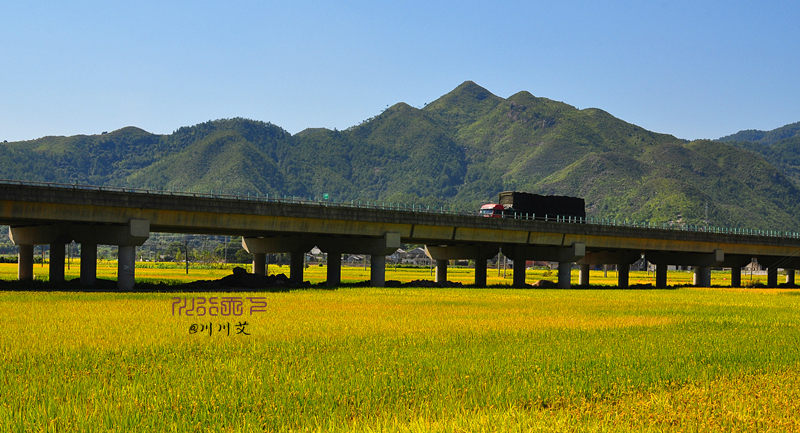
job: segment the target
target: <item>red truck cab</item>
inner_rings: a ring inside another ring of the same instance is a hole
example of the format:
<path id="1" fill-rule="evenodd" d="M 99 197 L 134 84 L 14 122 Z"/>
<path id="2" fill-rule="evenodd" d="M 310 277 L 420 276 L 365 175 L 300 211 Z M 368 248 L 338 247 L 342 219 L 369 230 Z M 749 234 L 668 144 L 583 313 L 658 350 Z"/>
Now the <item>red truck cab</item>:
<path id="1" fill-rule="evenodd" d="M 486 204 L 481 207 L 480 211 L 480 215 L 486 217 L 495 217 L 502 218 L 504 210 L 504 206 L 499 204 L 493 204 L 489 203 L 491 204 Z"/>

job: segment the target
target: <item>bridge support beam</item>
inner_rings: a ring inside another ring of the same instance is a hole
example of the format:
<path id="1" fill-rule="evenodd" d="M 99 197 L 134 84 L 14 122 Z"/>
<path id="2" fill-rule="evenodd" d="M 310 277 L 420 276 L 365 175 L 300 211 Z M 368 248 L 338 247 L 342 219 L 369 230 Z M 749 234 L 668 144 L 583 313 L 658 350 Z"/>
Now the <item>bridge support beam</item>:
<path id="1" fill-rule="evenodd" d="M 734 256 L 726 257 L 722 249 L 717 249 L 709 253 L 690 253 L 649 251 L 644 254 L 648 261 L 656 264 L 656 287 L 666 287 L 667 283 L 667 269 L 668 265 L 691 266 L 695 268 L 695 273 L 693 279 L 694 286 L 706 287 L 710 286 L 711 282 L 710 272 L 712 267 L 729 265 L 728 266 L 737 264 L 743 259 L 738 256 Z"/>
<path id="2" fill-rule="evenodd" d="M 135 246 L 119 246 L 118 253 L 118 290 L 123 291 L 129 291 L 133 290 L 135 282 Z"/>
<path id="3" fill-rule="evenodd" d="M 587 252 L 583 257 L 578 260 L 578 263 L 581 267 L 581 273 L 583 270 L 583 266 L 586 266 L 587 274 L 584 281 L 582 273 L 580 285 L 586 285 L 590 284 L 588 273 L 589 265 L 613 264 L 617 265 L 618 271 L 618 287 L 628 287 L 629 283 L 628 271 L 631 264 L 642 258 L 640 252 L 620 251 L 596 251 L 594 252 Z"/>
<path id="4" fill-rule="evenodd" d="M 425 248 L 426 255 L 431 259 L 436 261 L 436 271 L 435 282 L 444 284 L 447 280 L 447 264 L 449 260 L 475 260 L 475 266 L 474 283 L 476 287 L 486 287 L 487 265 L 487 260 L 495 256 L 499 251 L 499 246 L 480 244 L 478 245 L 426 245 Z"/>
<path id="5" fill-rule="evenodd" d="M 711 267 L 705 266 L 694 266 L 693 284 L 698 287 L 711 287 Z"/>
<path id="6" fill-rule="evenodd" d="M 483 259 L 479 257 L 475 259 L 475 268 L 474 283 L 476 287 L 487 287 L 487 259 Z"/>
<path id="7" fill-rule="evenodd" d="M 629 282 L 630 264 L 618 264 L 617 268 L 618 272 L 618 287 L 623 288 L 629 287 Z"/>
<path id="8" fill-rule="evenodd" d="M 583 258 L 586 254 L 585 244 L 576 242 L 569 246 L 548 246 L 516 245 L 512 244 L 503 246 L 503 252 L 514 260 L 514 270 L 513 283 L 514 287 L 525 287 L 525 264 L 528 259 L 559 262 L 558 283 L 559 288 L 571 288 L 571 264 Z"/>
<path id="9" fill-rule="evenodd" d="M 332 286 L 340 284 L 341 276 L 341 254 L 346 253 L 370 255 L 370 284 L 375 287 L 384 287 L 386 279 L 385 274 L 386 256 L 392 254 L 400 248 L 400 233 L 388 232 L 379 238 L 361 237 L 319 237 L 314 239 L 314 244 L 328 255 L 328 278 L 327 285 Z"/>
<path id="10" fill-rule="evenodd" d="M 569 289 L 571 286 L 571 277 L 572 261 L 563 261 L 558 263 L 558 287 L 561 289 Z"/>
<path id="11" fill-rule="evenodd" d="M 267 266 L 267 253 L 253 253 L 253 274 L 262 275 L 267 275 L 268 271 Z"/>
<path id="12" fill-rule="evenodd" d="M 770 287 L 777 287 L 778 285 L 778 268 L 777 266 L 767 267 L 767 286 Z"/>
<path id="13" fill-rule="evenodd" d="M 290 273 L 289 280 L 296 283 L 302 283 L 304 278 L 305 258 L 306 250 L 304 251 L 298 250 L 290 252 Z"/>
<path id="14" fill-rule="evenodd" d="M 731 287 L 741 287 L 741 279 L 742 267 L 740 266 L 732 266 L 731 269 Z"/>
<path id="15" fill-rule="evenodd" d="M 760 265 L 767 267 L 767 287 L 778 287 L 778 269 L 783 267 L 787 272 L 787 283 L 788 281 L 788 275 L 791 270 L 800 268 L 800 258 L 796 257 L 764 256 L 758 256 L 757 260 Z"/>
<path id="16" fill-rule="evenodd" d="M 590 284 L 590 280 L 589 276 L 591 265 L 586 263 L 579 263 L 579 285 L 583 286 L 587 286 Z"/>
<path id="17" fill-rule="evenodd" d="M 447 269 L 449 261 L 442 259 L 436 259 L 435 276 L 435 283 L 447 283 Z"/>
<path id="18" fill-rule="evenodd" d="M 382 254 L 376 254 L 370 256 L 370 278 L 371 286 L 376 287 L 384 287 L 386 279 L 385 277 L 386 255 Z"/>
<path id="19" fill-rule="evenodd" d="M 655 287 L 660 288 L 664 288 L 668 286 L 668 264 L 656 264 L 656 282 Z"/>
<path id="20" fill-rule="evenodd" d="M 93 285 L 96 280 L 97 245 L 115 245 L 119 246 L 118 255 L 118 266 L 117 289 L 121 291 L 130 291 L 134 289 L 135 279 L 135 246 L 141 246 L 150 236 L 150 221 L 143 219 L 130 219 L 127 225 L 110 226 L 102 225 L 81 225 L 75 224 L 70 227 L 70 232 L 74 240 L 81 244 L 81 285 Z"/>
<path id="21" fill-rule="evenodd" d="M 290 271 L 289 280 L 300 284 L 303 280 L 303 276 L 305 253 L 311 250 L 314 245 L 314 241 L 312 237 L 307 235 L 296 235 L 294 236 L 280 236 L 264 238 L 258 237 L 242 237 L 242 245 L 245 250 L 254 255 L 254 273 L 258 274 L 260 270 L 263 276 L 266 272 L 266 255 L 270 253 L 290 253 Z M 263 261 L 256 266 L 256 260 L 261 261 L 263 256 Z"/>
<path id="22" fill-rule="evenodd" d="M 71 241 L 70 225 L 65 223 L 47 225 L 19 227 L 10 227 L 9 236 L 13 243 L 19 246 L 18 275 L 18 280 L 33 280 L 33 252 L 35 245 L 50 245 L 50 256 L 49 281 L 53 283 L 64 283 L 64 261 L 65 255 L 64 251 L 65 245 Z"/>
<path id="23" fill-rule="evenodd" d="M 786 273 L 786 284 L 789 285 L 795 285 L 795 269 L 785 269 Z"/>
<path id="24" fill-rule="evenodd" d="M 341 283 L 341 272 L 342 254 L 338 252 L 334 253 L 330 252 L 327 255 L 327 276 L 326 285 L 330 287 L 335 287 Z"/>
<path id="25" fill-rule="evenodd" d="M 81 253 L 80 276 L 80 284 L 83 286 L 93 286 L 96 281 L 97 257 L 97 244 L 91 243 L 81 243 Z"/>
<path id="26" fill-rule="evenodd" d="M 18 247 L 18 280 L 23 281 L 28 281 L 33 280 L 34 245 L 20 244 Z"/>
<path id="27" fill-rule="evenodd" d="M 726 255 L 724 261 L 721 266 L 731 268 L 730 283 L 731 287 L 741 287 L 742 275 L 742 268 L 752 262 L 752 257 L 745 255 Z"/>
<path id="28" fill-rule="evenodd" d="M 118 290 L 132 290 L 135 279 L 135 247 L 143 244 L 149 237 L 149 220 L 132 219 L 125 225 L 100 225 L 69 223 L 62 223 L 51 225 L 20 227 L 12 227 L 9 235 L 15 244 L 31 245 L 31 252 L 34 245 L 50 244 L 51 249 L 50 280 L 55 283 L 63 283 L 64 277 L 65 245 L 74 240 L 81 243 L 81 285 L 93 285 L 96 280 L 96 257 L 98 244 L 115 245 L 120 246 L 120 257 L 118 269 Z M 21 269 L 27 266 L 22 259 Z M 23 277 L 27 271 L 23 270 Z"/>
<path id="29" fill-rule="evenodd" d="M 525 265 L 527 261 L 527 257 L 523 254 L 519 252 L 513 260 L 513 272 L 512 286 L 517 288 L 521 288 L 526 287 L 526 269 Z"/>
<path id="30" fill-rule="evenodd" d="M 65 271 L 64 269 L 66 256 L 65 251 L 66 244 L 56 243 L 50 245 L 50 255 L 49 278 L 49 282 L 60 284 L 65 282 Z"/>

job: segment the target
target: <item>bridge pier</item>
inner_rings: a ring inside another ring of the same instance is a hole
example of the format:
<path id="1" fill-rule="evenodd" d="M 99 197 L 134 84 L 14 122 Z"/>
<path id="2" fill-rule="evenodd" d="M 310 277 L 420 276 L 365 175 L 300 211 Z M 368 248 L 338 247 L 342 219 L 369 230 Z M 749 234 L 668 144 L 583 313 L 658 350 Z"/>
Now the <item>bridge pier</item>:
<path id="1" fill-rule="evenodd" d="M 518 288 L 522 288 L 526 287 L 526 270 L 525 266 L 528 258 L 523 250 L 515 253 L 513 259 L 512 282 L 512 286 Z M 504 252 L 506 249 L 504 247 Z"/>
<path id="2" fill-rule="evenodd" d="M 97 244 L 83 242 L 85 243 L 81 243 L 81 253 L 80 276 L 80 284 L 83 286 L 93 286 L 96 281 L 97 257 Z"/>
<path id="3" fill-rule="evenodd" d="M 447 283 L 447 269 L 449 261 L 444 259 L 437 259 L 435 269 L 435 283 Z"/>
<path id="4" fill-rule="evenodd" d="M 321 250 L 328 254 L 327 280 L 325 285 L 332 286 L 340 285 L 341 280 L 341 253 L 363 254 L 370 255 L 370 284 L 375 287 L 385 287 L 385 271 L 386 255 L 392 254 L 401 246 L 399 233 L 387 232 L 381 237 L 366 237 L 352 238 L 325 236 L 314 237 L 310 236 L 297 237 L 294 243 L 303 242 L 303 255 L 315 245 Z M 244 248 L 285 248 L 285 244 L 274 240 L 277 238 L 243 238 Z M 302 264 L 298 264 L 299 261 L 293 253 L 291 275 L 302 275 Z"/>
<path id="5" fill-rule="evenodd" d="M 444 284 L 447 280 L 447 267 L 449 260 L 459 260 L 470 259 L 475 261 L 474 285 L 477 287 L 485 287 L 487 278 L 487 260 L 495 256 L 499 251 L 499 246 L 486 244 L 480 245 L 425 245 L 425 252 L 428 257 L 436 262 L 436 267 L 435 282 Z"/>
<path id="6" fill-rule="evenodd" d="M 590 283 L 590 278 L 589 276 L 591 265 L 587 263 L 579 263 L 579 285 L 584 286 L 588 286 Z"/>
<path id="7" fill-rule="evenodd" d="M 55 283 L 64 283 L 65 279 L 65 271 L 64 269 L 66 256 L 65 251 L 66 244 L 54 243 L 50 245 L 50 256 L 49 277 L 49 281 Z"/>
<path id="8" fill-rule="evenodd" d="M 583 258 L 586 254 L 585 243 L 576 242 L 569 246 L 546 246 L 520 245 L 511 244 L 503 246 L 503 252 L 508 256 L 514 260 L 513 287 L 525 287 L 525 278 L 526 274 L 525 265 L 526 261 L 530 258 L 535 260 L 552 261 L 559 263 L 558 274 L 558 288 L 571 288 L 571 264 Z"/>
<path id="9" fill-rule="evenodd" d="M 81 285 L 88 286 L 93 285 L 96 281 L 97 251 L 97 245 L 118 245 L 118 264 L 117 289 L 121 291 L 132 291 L 135 283 L 135 246 L 141 246 L 150 236 L 150 221 L 143 219 L 131 219 L 125 226 L 85 225 L 73 224 L 70 228 L 71 237 L 77 242 L 81 244 Z"/>
<path id="10" fill-rule="evenodd" d="M 660 288 L 664 288 L 668 286 L 668 264 L 656 264 L 656 282 L 655 287 Z"/>
<path id="11" fill-rule="evenodd" d="M 629 287 L 629 282 L 630 264 L 617 264 L 618 278 L 618 287 L 625 288 Z"/>
<path id="12" fill-rule="evenodd" d="M 786 284 L 789 285 L 795 285 L 795 269 L 785 269 L 786 273 Z"/>
<path id="13" fill-rule="evenodd" d="M 133 290 L 135 282 L 135 246 L 119 246 L 118 253 L 118 289 L 122 291 L 129 291 Z"/>
<path id="14" fill-rule="evenodd" d="M 789 283 L 790 279 L 794 280 L 794 269 L 800 268 L 800 258 L 792 256 L 790 257 L 782 256 L 757 256 L 757 262 L 763 266 L 767 267 L 767 287 L 778 287 L 778 269 L 781 268 L 785 269 L 787 273 L 786 282 Z"/>
<path id="15" fill-rule="evenodd" d="M 577 262 L 581 267 L 581 285 L 590 285 L 588 273 L 589 265 L 613 264 L 617 265 L 618 273 L 618 287 L 629 287 L 629 266 L 641 258 L 641 254 L 638 252 L 614 251 L 596 251 L 594 252 L 588 252 Z M 586 275 L 584 279 L 583 273 L 584 265 L 586 268 Z"/>
<path id="16" fill-rule="evenodd" d="M 370 281 L 372 287 L 385 287 L 385 277 L 386 255 L 382 254 L 376 254 L 370 256 Z"/>
<path id="17" fill-rule="evenodd" d="M 18 280 L 23 281 L 28 281 L 33 280 L 34 245 L 22 244 L 18 244 Z"/>
<path id="18" fill-rule="evenodd" d="M 572 262 L 560 261 L 558 264 L 558 288 L 563 289 L 567 289 L 571 288 L 571 276 Z"/>
<path id="19" fill-rule="evenodd" d="M 731 269 L 731 287 L 741 287 L 741 275 L 742 267 L 740 266 L 732 266 Z"/>
<path id="20" fill-rule="evenodd" d="M 767 268 L 767 287 L 777 287 L 778 285 L 778 267 L 776 266 L 771 266 Z"/>
<path id="21" fill-rule="evenodd" d="M 476 287 L 487 287 L 487 258 L 477 257 L 475 260 L 475 266 L 474 283 Z"/>
<path id="22" fill-rule="evenodd" d="M 93 285 L 96 280 L 96 268 L 97 244 L 118 245 L 120 249 L 120 258 L 118 266 L 118 290 L 133 290 L 135 279 L 135 247 L 143 244 L 149 237 L 149 220 L 132 219 L 124 226 L 61 223 L 52 225 L 17 227 L 11 227 L 10 232 L 11 241 L 20 246 L 20 259 L 18 277 L 23 280 L 32 278 L 33 245 L 50 245 L 50 259 L 49 280 L 54 283 L 63 283 L 65 279 L 64 267 L 65 261 L 65 245 L 73 240 L 81 243 L 81 285 Z M 28 255 L 30 255 L 30 267 L 28 263 Z"/>
<path id="23" fill-rule="evenodd" d="M 253 274 L 262 275 L 268 275 L 267 260 L 267 253 L 252 253 L 253 257 Z"/>
<path id="24" fill-rule="evenodd" d="M 327 276 L 326 285 L 330 287 L 338 286 L 341 282 L 341 274 L 342 252 L 331 252 L 333 251 L 327 253 Z"/>
<path id="25" fill-rule="evenodd" d="M 10 227 L 9 236 L 13 243 L 19 246 L 18 275 L 18 280 L 33 280 L 34 245 L 50 245 L 49 281 L 55 283 L 64 283 L 65 245 L 71 241 L 68 224 L 60 223 L 48 225 L 19 227 Z"/>
<path id="26" fill-rule="evenodd" d="M 292 236 L 258 237 L 242 237 L 242 245 L 245 250 L 253 255 L 254 263 L 254 268 L 253 272 L 256 274 L 265 275 L 267 270 L 267 254 L 274 253 L 290 253 L 290 271 L 289 280 L 300 284 L 303 280 L 303 276 L 305 253 L 311 250 L 314 245 L 314 239 L 308 235 L 294 235 Z"/>
<path id="27" fill-rule="evenodd" d="M 705 266 L 694 266 L 693 284 L 698 287 L 711 287 L 711 267 Z"/>
<path id="28" fill-rule="evenodd" d="M 656 287 L 667 287 L 667 269 L 669 265 L 692 266 L 695 270 L 693 278 L 693 285 L 700 287 L 709 287 L 711 284 L 711 279 L 710 272 L 712 267 L 721 266 L 732 266 L 739 265 L 743 259 L 739 256 L 732 255 L 727 257 L 721 249 L 716 249 L 712 252 L 706 253 L 692 253 L 649 251 L 644 254 L 648 262 L 656 264 Z"/>
<path id="29" fill-rule="evenodd" d="M 306 250 L 296 250 L 290 252 L 290 273 L 289 280 L 296 283 L 302 283 L 304 278 L 305 256 L 306 252 L 310 250 L 310 249 Z"/>

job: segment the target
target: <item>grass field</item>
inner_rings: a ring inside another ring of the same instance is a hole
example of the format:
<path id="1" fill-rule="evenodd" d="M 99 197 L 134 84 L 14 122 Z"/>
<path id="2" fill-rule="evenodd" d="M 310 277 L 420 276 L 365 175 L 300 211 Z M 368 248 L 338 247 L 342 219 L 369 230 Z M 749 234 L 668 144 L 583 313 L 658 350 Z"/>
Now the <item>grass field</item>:
<path id="1" fill-rule="evenodd" d="M 496 289 L 347 288 L 269 293 L 116 293 L 0 292 L 0 431 L 199 431 L 448 431 L 800 431 L 800 291 L 784 289 L 556 290 Z M 142 269 L 136 270 L 139 278 L 205 279 L 226 276 L 230 270 L 190 269 Z M 208 308 L 214 297 L 217 306 L 229 296 L 241 297 L 244 309 L 239 317 Z M 422 280 L 428 270 L 387 270 L 387 279 Z M 368 270 L 346 267 L 342 277 L 356 281 L 368 280 Z M 471 270 L 450 269 L 451 280 L 470 282 Z M 310 267 L 305 274 L 310 281 L 324 280 L 324 268 Z M 0 278 L 13 279 L 17 267 L 11 266 L 0 265 Z M 99 267 L 99 276 L 114 276 L 114 263 Z M 182 310 L 182 305 L 199 305 L 202 299 L 206 309 Z M 36 266 L 37 275 L 46 275 L 46 267 Z M 631 281 L 648 276 L 632 273 Z M 541 275 L 530 270 L 530 281 Z M 609 272 L 609 285 L 617 277 Z"/>

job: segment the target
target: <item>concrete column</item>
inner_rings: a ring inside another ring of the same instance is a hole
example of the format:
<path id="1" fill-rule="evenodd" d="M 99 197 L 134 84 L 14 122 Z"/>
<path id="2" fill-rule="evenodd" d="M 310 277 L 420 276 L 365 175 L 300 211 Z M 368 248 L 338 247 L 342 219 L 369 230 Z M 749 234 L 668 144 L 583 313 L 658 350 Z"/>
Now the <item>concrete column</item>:
<path id="1" fill-rule="evenodd" d="M 342 254 L 338 252 L 329 252 L 327 256 L 327 278 L 326 285 L 330 287 L 334 286 L 338 286 L 341 282 L 341 270 Z"/>
<path id="2" fill-rule="evenodd" d="M 371 275 L 371 285 L 374 287 L 385 287 L 385 271 L 386 255 L 371 255 L 371 267 L 370 271 Z"/>
<path id="3" fill-rule="evenodd" d="M 656 264 L 656 287 L 662 288 L 668 286 L 668 281 L 667 277 L 668 273 L 668 264 Z"/>
<path id="4" fill-rule="evenodd" d="M 630 263 L 623 263 L 621 264 L 617 264 L 618 274 L 618 287 L 623 288 L 629 287 L 629 279 Z"/>
<path id="5" fill-rule="evenodd" d="M 20 244 L 18 247 L 18 280 L 22 281 L 25 280 L 33 280 L 34 245 L 28 245 Z"/>
<path id="6" fill-rule="evenodd" d="M 513 287 L 521 288 L 526 286 L 526 271 L 525 266 L 526 262 L 526 258 L 522 253 L 517 253 L 514 259 L 513 266 Z"/>
<path id="7" fill-rule="evenodd" d="M 253 274 L 262 275 L 266 275 L 267 269 L 266 271 L 267 263 L 267 253 L 253 253 Z"/>
<path id="8" fill-rule="evenodd" d="M 770 287 L 777 287 L 778 285 L 778 267 L 776 266 L 771 266 L 767 268 L 767 286 Z"/>
<path id="9" fill-rule="evenodd" d="M 447 272 L 448 260 L 436 259 L 435 278 L 435 283 L 447 283 Z"/>
<path id="10" fill-rule="evenodd" d="M 741 274 L 742 268 L 740 267 L 735 266 L 731 268 L 731 287 L 741 287 Z"/>
<path id="11" fill-rule="evenodd" d="M 486 287 L 487 283 L 487 260 L 480 257 L 475 260 L 475 287 Z"/>
<path id="12" fill-rule="evenodd" d="M 571 286 L 571 262 L 559 262 L 558 267 L 558 287 L 562 289 L 569 289 Z"/>
<path id="13" fill-rule="evenodd" d="M 786 273 L 786 284 L 791 285 L 795 285 L 795 270 L 793 269 L 785 269 Z"/>
<path id="14" fill-rule="evenodd" d="M 119 246 L 118 255 L 118 282 L 117 286 L 119 291 L 130 291 L 134 289 L 135 277 L 135 246 Z"/>
<path id="15" fill-rule="evenodd" d="M 694 269 L 694 274 L 693 281 L 695 286 L 700 287 L 711 287 L 711 267 L 703 266 L 695 266 Z"/>
<path id="16" fill-rule="evenodd" d="M 590 279 L 589 274 L 591 265 L 587 264 L 579 264 L 579 285 L 584 286 L 588 286 L 590 283 Z"/>
<path id="17" fill-rule="evenodd" d="M 62 284 L 65 280 L 65 272 L 64 268 L 65 262 L 65 244 L 53 243 L 55 244 L 50 244 L 50 255 L 49 278 L 50 283 L 55 283 Z"/>
<path id="18" fill-rule="evenodd" d="M 290 253 L 290 275 L 289 279 L 296 283 L 302 283 L 303 279 L 305 252 L 303 251 L 295 251 Z"/>
<path id="19" fill-rule="evenodd" d="M 81 246 L 80 282 L 82 286 L 94 286 L 96 279 L 97 257 L 97 244 L 82 243 Z"/>

